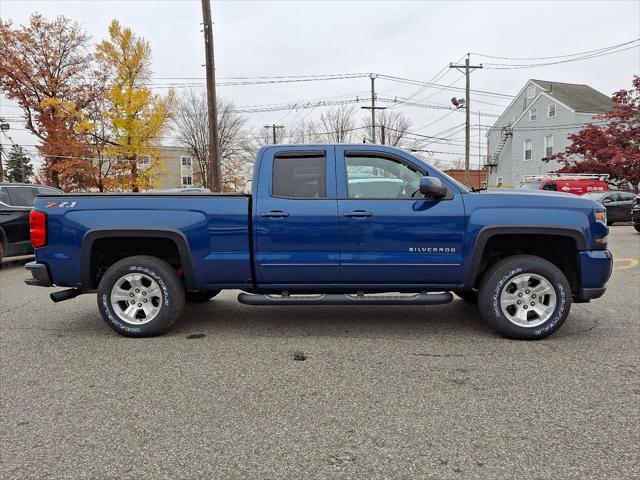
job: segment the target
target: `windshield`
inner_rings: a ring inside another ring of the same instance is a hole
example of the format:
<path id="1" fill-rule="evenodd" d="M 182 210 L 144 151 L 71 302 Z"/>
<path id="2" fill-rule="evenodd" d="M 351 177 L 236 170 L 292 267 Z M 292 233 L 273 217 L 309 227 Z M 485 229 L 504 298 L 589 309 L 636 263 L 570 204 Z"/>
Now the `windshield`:
<path id="1" fill-rule="evenodd" d="M 541 185 L 541 183 L 539 182 L 529 182 L 525 183 L 522 183 L 519 188 L 530 189 L 540 189 Z"/>

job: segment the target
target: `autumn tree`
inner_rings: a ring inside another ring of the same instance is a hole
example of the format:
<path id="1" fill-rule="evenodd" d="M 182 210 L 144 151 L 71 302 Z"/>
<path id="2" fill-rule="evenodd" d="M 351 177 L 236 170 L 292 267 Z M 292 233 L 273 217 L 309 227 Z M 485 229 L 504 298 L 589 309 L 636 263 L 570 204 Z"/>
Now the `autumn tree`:
<path id="1" fill-rule="evenodd" d="M 218 151 L 221 162 L 222 182 L 223 191 L 237 191 L 243 189 L 254 150 L 251 145 L 246 127 L 246 119 L 236 112 L 234 104 L 218 97 L 217 102 L 218 141 Z M 174 125 L 178 143 L 190 150 L 195 160 L 196 179 L 204 187 L 209 188 L 208 179 L 209 166 L 208 153 L 208 125 L 207 102 L 205 93 L 189 89 L 179 99 Z"/>
<path id="2" fill-rule="evenodd" d="M 604 125 L 589 124 L 577 133 L 569 135 L 572 144 L 562 152 L 543 159 L 547 162 L 553 160 L 560 162 L 564 166 L 558 171 L 574 173 L 596 173 L 609 174 L 611 180 L 620 183 L 631 183 L 637 192 L 640 181 L 640 76 L 636 75 L 633 80 L 633 88 L 629 90 L 621 90 L 615 93 L 612 98 L 614 105 L 611 111 L 596 118 L 607 121 Z"/>
<path id="3" fill-rule="evenodd" d="M 92 53 L 87 49 L 88 37 L 79 24 L 61 16 L 49 22 L 37 13 L 30 17 L 28 25 L 16 27 L 9 21 L 0 20 L 0 86 L 7 98 L 15 100 L 22 109 L 27 129 L 41 140 L 41 144 L 37 148 L 44 158 L 43 175 L 45 181 L 59 187 L 57 164 L 67 160 L 83 158 L 87 155 L 85 130 L 86 126 L 82 111 L 103 94 L 104 78 L 94 67 Z"/>
<path id="4" fill-rule="evenodd" d="M 33 166 L 31 162 L 31 158 L 29 157 L 21 146 L 14 144 L 8 154 L 6 162 L 6 180 L 10 182 L 29 182 L 30 177 L 33 175 Z"/>
<path id="5" fill-rule="evenodd" d="M 106 155 L 116 158 L 113 180 L 118 188 L 127 189 L 135 192 L 153 187 L 153 178 L 158 168 L 158 155 L 157 148 L 170 120 L 175 101 L 172 89 L 164 97 L 152 92 L 148 85 L 151 74 L 151 48 L 148 42 L 136 36 L 130 28 L 123 27 L 114 19 L 109 26 L 109 39 L 99 43 L 96 49 L 96 59 L 109 72 L 109 88 L 106 96 L 107 108 L 105 114 L 111 129 L 111 142 L 105 149 Z M 138 162 L 148 156 L 153 160 L 148 168 L 139 168 Z"/>

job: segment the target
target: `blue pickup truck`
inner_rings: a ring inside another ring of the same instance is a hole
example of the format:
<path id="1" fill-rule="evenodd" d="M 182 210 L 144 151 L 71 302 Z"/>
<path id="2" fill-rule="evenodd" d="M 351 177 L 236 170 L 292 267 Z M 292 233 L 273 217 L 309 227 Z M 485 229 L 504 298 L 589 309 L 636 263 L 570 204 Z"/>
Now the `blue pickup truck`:
<path id="1" fill-rule="evenodd" d="M 169 329 L 188 302 L 207 302 L 223 289 L 241 289 L 238 300 L 247 305 L 305 305 L 440 304 L 452 301 L 454 295 L 478 305 L 481 314 L 501 336 L 519 339 L 540 339 L 556 331 L 566 319 L 572 302 L 586 302 L 602 296 L 613 266 L 608 249 L 606 208 L 594 201 L 561 193 L 519 190 L 472 191 L 431 166 L 399 149 L 376 145 L 275 145 L 262 148 L 257 154 L 252 194 L 67 194 L 38 196 L 29 220 L 36 261 L 27 265 L 29 285 L 71 287 L 51 294 L 53 301 L 67 300 L 80 294 L 97 292 L 97 305 L 106 323 L 119 334 L 136 337 L 159 335 Z"/>

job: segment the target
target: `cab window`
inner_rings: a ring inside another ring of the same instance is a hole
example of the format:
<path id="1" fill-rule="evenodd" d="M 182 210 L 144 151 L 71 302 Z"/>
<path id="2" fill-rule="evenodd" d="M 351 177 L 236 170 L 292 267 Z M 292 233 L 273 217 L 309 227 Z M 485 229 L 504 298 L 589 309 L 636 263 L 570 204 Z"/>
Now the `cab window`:
<path id="1" fill-rule="evenodd" d="M 400 199 L 423 198 L 424 196 L 419 192 L 420 178 L 424 175 L 414 167 L 392 159 L 366 156 L 350 156 L 345 158 L 348 198 L 368 199 Z"/>
<path id="2" fill-rule="evenodd" d="M 557 186 L 556 182 L 547 182 L 542 188 L 542 190 L 553 191 L 557 191 Z"/>

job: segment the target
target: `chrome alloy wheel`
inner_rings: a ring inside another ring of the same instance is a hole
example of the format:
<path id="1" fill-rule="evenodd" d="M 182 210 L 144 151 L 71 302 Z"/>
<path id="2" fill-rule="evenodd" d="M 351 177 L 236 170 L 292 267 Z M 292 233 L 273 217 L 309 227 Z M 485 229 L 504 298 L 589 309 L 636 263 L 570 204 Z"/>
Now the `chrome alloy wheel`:
<path id="1" fill-rule="evenodd" d="M 147 323 L 151 321 L 157 316 L 161 309 L 162 303 L 162 291 L 157 282 L 145 274 L 131 273 L 123 276 L 115 283 L 111 291 L 110 300 L 112 309 L 121 320 L 132 325 L 139 325 Z"/>
<path id="2" fill-rule="evenodd" d="M 536 274 L 521 274 L 510 279 L 503 288 L 500 295 L 500 303 L 503 314 L 515 325 L 523 327 L 536 327 L 546 322 L 554 313 L 557 299 L 554 287 L 546 278 Z"/>

